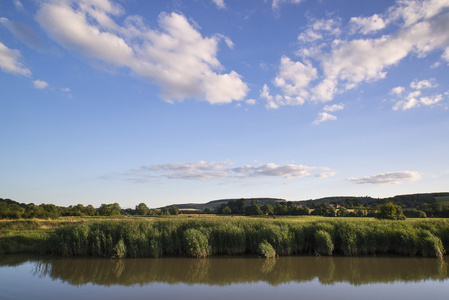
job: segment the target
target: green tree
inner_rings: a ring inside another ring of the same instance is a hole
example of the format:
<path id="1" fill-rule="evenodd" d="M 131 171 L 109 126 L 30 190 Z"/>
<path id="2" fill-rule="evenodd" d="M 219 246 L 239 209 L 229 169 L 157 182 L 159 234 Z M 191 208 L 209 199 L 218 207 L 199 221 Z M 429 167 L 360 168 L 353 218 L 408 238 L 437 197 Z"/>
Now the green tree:
<path id="1" fill-rule="evenodd" d="M 401 220 L 405 220 L 405 217 L 403 213 L 402 208 L 398 205 L 391 203 L 393 202 L 389 202 L 378 206 L 376 218 L 380 219 Z"/>
<path id="2" fill-rule="evenodd" d="M 334 207 L 330 206 L 326 203 L 321 203 L 315 207 L 311 214 L 314 215 L 327 216 L 331 217 L 335 216 L 336 211 Z"/>
<path id="3" fill-rule="evenodd" d="M 86 206 L 85 210 L 85 214 L 89 216 L 95 216 L 96 214 L 96 210 L 93 206 L 89 204 L 89 205 Z"/>
<path id="4" fill-rule="evenodd" d="M 179 208 L 174 205 L 172 205 L 172 206 L 169 210 L 170 214 L 173 215 L 178 215 L 179 213 Z"/>
<path id="5" fill-rule="evenodd" d="M 273 206 L 269 204 L 266 204 L 261 207 L 263 213 L 267 215 L 273 215 L 274 213 L 274 208 Z"/>
<path id="6" fill-rule="evenodd" d="M 115 203 L 111 204 L 101 204 L 100 208 L 98 210 L 98 214 L 101 216 L 113 216 L 120 215 L 120 213 L 121 209 L 119 204 L 118 203 Z"/>
<path id="7" fill-rule="evenodd" d="M 348 210 L 343 206 L 341 206 L 337 212 L 337 216 L 339 217 L 343 217 L 347 216 L 348 212 Z"/>
<path id="8" fill-rule="evenodd" d="M 220 213 L 225 214 L 230 214 L 232 213 L 231 209 L 227 206 L 225 206 L 222 210 L 222 212 Z"/>
<path id="9" fill-rule="evenodd" d="M 135 214 L 138 215 L 144 216 L 149 214 L 149 209 L 145 203 L 141 203 L 137 205 L 135 209 Z"/>
<path id="10" fill-rule="evenodd" d="M 170 212 L 168 208 L 167 207 L 163 207 L 162 209 L 161 207 L 160 214 L 163 215 L 170 215 Z"/>
<path id="11" fill-rule="evenodd" d="M 255 200 L 251 200 L 251 205 L 247 207 L 246 206 L 245 213 L 247 215 L 262 215 L 263 213 L 260 207 L 256 202 Z"/>

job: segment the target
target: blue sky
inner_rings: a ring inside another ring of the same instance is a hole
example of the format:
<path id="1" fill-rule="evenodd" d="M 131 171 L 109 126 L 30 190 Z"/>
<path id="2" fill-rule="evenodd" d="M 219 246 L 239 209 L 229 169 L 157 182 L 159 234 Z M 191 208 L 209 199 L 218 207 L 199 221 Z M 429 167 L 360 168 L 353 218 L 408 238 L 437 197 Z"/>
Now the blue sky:
<path id="1" fill-rule="evenodd" d="M 449 0 L 402 1 L 300 0 L 233 1 L 229 0 L 164 1 L 108 0 L 6 0 L 0 2 L 0 109 L 3 124 L 0 128 L 0 197 L 28 203 L 53 203 L 59 205 L 118 203 L 123 207 L 133 207 L 142 201 L 152 208 L 175 203 L 204 202 L 222 198 L 271 197 L 298 200 L 341 195 L 384 197 L 398 194 L 447 191 L 449 184 L 449 68 Z"/>

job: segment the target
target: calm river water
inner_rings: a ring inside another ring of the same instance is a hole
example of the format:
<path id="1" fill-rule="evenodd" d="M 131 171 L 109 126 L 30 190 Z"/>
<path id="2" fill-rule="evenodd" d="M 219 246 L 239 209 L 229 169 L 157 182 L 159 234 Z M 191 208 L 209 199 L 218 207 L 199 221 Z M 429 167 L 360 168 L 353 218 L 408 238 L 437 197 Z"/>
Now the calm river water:
<path id="1" fill-rule="evenodd" d="M 401 257 L 284 257 L 266 260 L 256 258 L 240 257 L 197 259 L 186 258 L 130 259 L 119 260 L 80 258 L 70 259 L 62 258 L 3 255 L 0 259 L 0 298 L 4 300 L 17 299 L 49 300 L 90 299 L 222 299 L 230 300 L 297 299 L 397 299 L 449 299 L 449 261 L 447 257 L 442 261 L 437 259 Z"/>

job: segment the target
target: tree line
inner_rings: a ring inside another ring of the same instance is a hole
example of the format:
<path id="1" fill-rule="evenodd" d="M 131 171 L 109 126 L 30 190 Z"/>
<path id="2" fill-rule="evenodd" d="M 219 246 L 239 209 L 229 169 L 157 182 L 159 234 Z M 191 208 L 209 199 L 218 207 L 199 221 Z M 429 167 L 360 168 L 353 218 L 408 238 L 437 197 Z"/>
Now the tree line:
<path id="1" fill-rule="evenodd" d="M 194 213 L 225 215 L 267 215 L 272 216 L 295 215 L 312 215 L 332 217 L 379 217 L 379 207 L 391 203 L 396 208 L 389 210 L 401 210 L 395 218 L 400 219 L 404 217 L 415 218 L 435 217 L 444 218 L 449 218 L 449 206 L 442 203 L 437 203 L 435 196 L 447 197 L 448 193 L 440 194 L 424 194 L 404 195 L 381 199 L 347 197 L 349 198 L 338 197 L 330 198 L 334 202 L 324 202 L 320 199 L 314 202 L 306 200 L 303 205 L 289 201 L 281 201 L 271 204 L 266 203 L 260 206 L 256 199 L 247 200 L 245 199 L 231 200 L 218 206 L 214 209 L 206 208 L 201 211 L 194 211 Z M 17 202 L 13 200 L 0 198 L 0 219 L 38 218 L 43 219 L 54 219 L 64 216 L 106 216 L 110 217 L 124 215 L 146 216 L 171 215 L 177 215 L 181 213 L 190 213 L 186 211 L 182 211 L 175 205 L 158 209 L 150 209 L 145 203 L 141 203 L 132 208 L 122 209 L 118 203 L 102 204 L 98 208 L 88 205 L 79 204 L 66 207 L 52 204 L 43 204 L 37 205 L 33 203 L 27 204 Z"/>
<path id="2" fill-rule="evenodd" d="M 126 209 L 122 209 L 118 203 L 106 204 L 101 204 L 99 208 L 95 208 L 91 205 L 84 206 L 83 204 L 71 205 L 67 207 L 61 206 L 57 206 L 53 204 L 43 204 L 37 205 L 33 203 L 28 204 L 20 203 L 10 199 L 4 199 L 0 198 L 0 219 L 18 219 L 23 218 L 27 219 L 31 218 L 48 219 L 56 219 L 65 216 L 78 216 L 82 217 L 89 216 L 104 216 L 137 215 L 143 216 L 158 215 L 176 215 L 180 213 L 180 210 L 174 205 L 169 208 L 165 207 L 160 209 L 149 209 L 145 203 L 141 203 L 135 207 L 135 209 L 130 208 Z"/>

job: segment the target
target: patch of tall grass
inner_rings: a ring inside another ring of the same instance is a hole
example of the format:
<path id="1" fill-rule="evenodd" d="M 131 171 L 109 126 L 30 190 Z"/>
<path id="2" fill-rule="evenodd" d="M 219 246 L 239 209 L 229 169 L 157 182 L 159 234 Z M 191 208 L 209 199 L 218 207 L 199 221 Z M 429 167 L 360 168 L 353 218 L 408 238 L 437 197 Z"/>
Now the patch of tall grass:
<path id="1" fill-rule="evenodd" d="M 63 226 L 56 229 L 51 236 L 50 251 L 55 254 L 73 256 L 136 257 L 153 257 L 172 256 L 205 257 L 213 255 L 229 255 L 254 254 L 265 257 L 301 254 L 336 255 L 352 256 L 384 254 L 417 255 L 429 257 L 442 257 L 449 245 L 449 221 L 421 222 L 375 221 L 341 221 L 337 220 L 306 222 L 292 222 L 284 220 L 266 220 L 246 218 L 210 218 L 196 219 L 177 219 L 154 221 L 111 221 L 93 222 Z"/>

